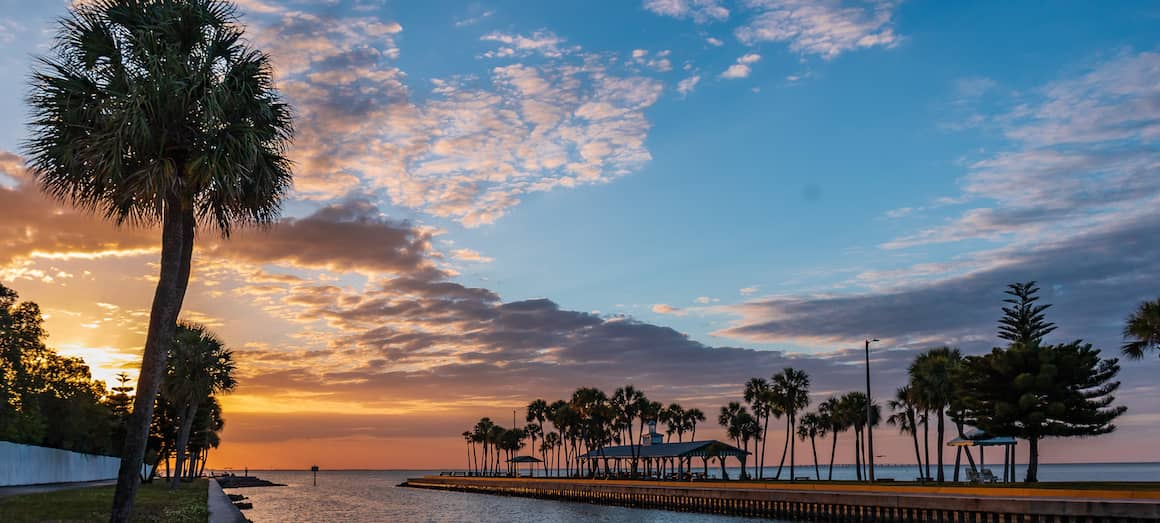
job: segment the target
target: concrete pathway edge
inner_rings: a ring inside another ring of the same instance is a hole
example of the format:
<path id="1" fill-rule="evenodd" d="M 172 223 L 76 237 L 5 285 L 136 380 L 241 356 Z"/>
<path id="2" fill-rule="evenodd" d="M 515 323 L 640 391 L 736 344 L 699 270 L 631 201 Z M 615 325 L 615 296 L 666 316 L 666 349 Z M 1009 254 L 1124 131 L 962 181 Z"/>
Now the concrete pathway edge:
<path id="1" fill-rule="evenodd" d="M 243 523 L 248 521 L 237 507 L 233 503 L 224 492 L 218 482 L 214 479 L 210 479 L 208 489 L 208 498 L 207 502 L 209 514 L 208 523 Z"/>

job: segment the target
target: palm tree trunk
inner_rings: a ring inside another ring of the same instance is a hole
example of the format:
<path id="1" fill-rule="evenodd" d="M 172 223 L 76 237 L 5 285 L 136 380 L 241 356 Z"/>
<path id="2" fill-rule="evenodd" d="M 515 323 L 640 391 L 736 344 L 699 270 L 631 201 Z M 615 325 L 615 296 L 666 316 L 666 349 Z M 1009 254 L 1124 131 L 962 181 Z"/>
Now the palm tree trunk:
<path id="1" fill-rule="evenodd" d="M 923 476 L 923 463 L 917 436 L 917 422 L 915 412 L 912 408 L 908 408 L 906 414 L 910 429 L 909 431 L 912 437 L 912 441 L 916 458 L 916 465 L 919 477 Z"/>
<path id="2" fill-rule="evenodd" d="M 945 482 L 944 463 L 944 456 L 943 449 L 945 433 L 944 418 L 944 408 L 940 407 L 937 412 L 938 417 L 937 422 L 937 447 L 936 451 L 938 467 L 937 472 L 937 482 Z"/>
<path id="3" fill-rule="evenodd" d="M 925 473 L 923 474 L 924 480 L 931 477 L 931 472 L 930 467 L 931 463 L 930 456 L 929 414 L 929 410 L 924 410 L 924 420 L 923 424 L 924 430 L 924 441 L 925 463 Z"/>
<path id="4" fill-rule="evenodd" d="M 790 413 L 790 424 L 789 431 L 787 435 L 790 445 L 790 475 L 789 479 L 792 481 L 796 478 L 795 465 L 796 443 L 795 431 L 796 427 L 796 417 L 795 413 Z"/>
<path id="5" fill-rule="evenodd" d="M 777 472 L 775 476 L 775 480 L 779 480 L 785 461 L 786 455 L 788 451 L 789 445 L 789 440 L 793 435 L 789 433 L 790 429 L 790 419 L 788 415 L 786 418 L 786 427 L 787 432 L 786 439 L 785 443 L 783 447 L 783 453 L 780 460 Z"/>
<path id="6" fill-rule="evenodd" d="M 861 445 L 860 432 L 856 429 L 854 430 L 855 444 L 854 443 L 855 451 L 855 456 L 856 478 L 858 481 L 862 481 L 861 455 L 862 449 Z"/>
<path id="7" fill-rule="evenodd" d="M 768 437 L 768 429 L 770 414 L 767 413 L 764 417 L 764 424 L 761 439 L 762 448 L 760 454 L 760 460 L 758 472 L 757 474 L 759 479 L 764 479 L 764 467 Z"/>
<path id="8" fill-rule="evenodd" d="M 192 401 L 186 407 L 185 411 L 181 417 L 180 427 L 176 444 L 176 452 L 175 473 L 171 479 L 169 488 L 172 490 L 176 488 L 187 466 L 187 448 L 189 441 L 193 420 L 197 411 L 199 401 Z"/>
<path id="9" fill-rule="evenodd" d="M 820 481 L 820 470 L 817 457 L 815 436 L 811 432 L 810 439 L 815 471 L 815 479 Z"/>
<path id="10" fill-rule="evenodd" d="M 179 199 L 172 196 L 167 198 L 162 227 L 162 248 L 158 281 L 151 307 L 149 324 L 133 410 L 126 428 L 125 440 L 109 523 L 127 523 L 132 515 L 133 503 L 138 486 L 158 389 L 165 372 L 168 344 L 172 340 L 188 282 L 193 244 L 194 223 L 191 209 L 188 214 L 181 212 Z"/>
<path id="11" fill-rule="evenodd" d="M 828 480 L 832 481 L 833 469 L 836 453 L 836 447 L 838 436 L 838 431 L 834 430 L 832 432 L 832 443 L 831 454 L 829 464 Z"/>

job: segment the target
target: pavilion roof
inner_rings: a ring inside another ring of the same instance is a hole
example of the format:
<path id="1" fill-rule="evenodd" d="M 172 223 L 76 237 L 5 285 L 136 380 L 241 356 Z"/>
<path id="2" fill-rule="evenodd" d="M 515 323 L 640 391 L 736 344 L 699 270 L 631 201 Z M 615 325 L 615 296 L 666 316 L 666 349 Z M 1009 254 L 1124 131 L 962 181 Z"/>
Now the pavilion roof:
<path id="1" fill-rule="evenodd" d="M 635 446 L 638 457 L 643 458 L 674 458 L 715 456 L 732 457 L 740 457 L 750 454 L 738 448 L 716 440 L 699 441 L 645 445 Z M 606 447 L 602 450 L 593 450 L 579 457 L 583 459 L 597 459 L 606 458 L 620 459 L 631 458 L 633 454 L 633 446 L 629 445 Z"/>

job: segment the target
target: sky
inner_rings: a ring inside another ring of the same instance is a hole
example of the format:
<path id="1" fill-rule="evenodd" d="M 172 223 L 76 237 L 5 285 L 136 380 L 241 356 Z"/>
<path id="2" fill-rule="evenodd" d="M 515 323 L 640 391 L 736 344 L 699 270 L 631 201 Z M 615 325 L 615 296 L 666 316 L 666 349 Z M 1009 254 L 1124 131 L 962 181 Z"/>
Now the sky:
<path id="1" fill-rule="evenodd" d="M 1116 357 L 1124 320 L 1140 301 L 1160 296 L 1160 22 L 1160 7 L 1151 2 L 943 2 L 852 0 L 391 1 L 387 0 L 240 0 L 238 9 L 250 43 L 272 55 L 279 91 L 295 108 L 295 185 L 280 222 L 269 230 L 239 230 L 228 239 L 200 232 L 183 318 L 206 323 L 228 343 L 239 363 L 239 387 L 223 399 L 227 425 L 210 467 L 291 468 L 437 468 L 463 465 L 462 432 L 484 415 L 505 424 L 534 398 L 566 398 L 576 387 L 636 385 L 652 399 L 711 412 L 740 397 L 744 381 L 792 366 L 810 372 L 813 402 L 863 386 L 862 340 L 878 337 L 871 360 L 874 397 L 885 397 L 904 382 L 907 363 L 922 349 L 949 344 L 973 355 L 999 345 L 995 327 L 1007 283 L 1036 279 L 1058 329 L 1047 341 L 1085 340 Z M 50 52 L 56 19 L 67 14 L 69 1 L 0 1 L 0 284 L 43 306 L 51 347 L 86 359 L 99 379 L 137 368 L 158 264 L 159 230 L 117 227 L 45 199 L 23 164 L 28 80 L 35 58 Z M 1123 362 L 1118 402 L 1129 407 L 1111 436 L 1043 442 L 1044 461 L 1160 461 L 1159 359 Z M 874 434 L 882 463 L 909 462 L 909 441 L 887 426 Z M 838 462 L 852 461 L 849 442 L 839 439 Z M 810 462 L 808 445 L 798 445 L 797 463 Z M 784 435 L 771 429 L 771 448 Z"/>

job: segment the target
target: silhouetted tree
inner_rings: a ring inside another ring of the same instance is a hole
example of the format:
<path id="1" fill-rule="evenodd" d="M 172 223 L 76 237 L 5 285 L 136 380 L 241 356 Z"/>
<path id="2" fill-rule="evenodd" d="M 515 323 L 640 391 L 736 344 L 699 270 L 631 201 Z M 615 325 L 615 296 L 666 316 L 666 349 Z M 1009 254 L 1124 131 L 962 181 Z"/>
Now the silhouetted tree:
<path id="1" fill-rule="evenodd" d="M 238 224 L 273 222 L 278 217 L 282 198 L 291 186 L 290 161 L 284 156 L 292 131 L 290 110 L 275 91 L 269 56 L 248 46 L 231 2 L 220 0 L 100 0 L 72 3 L 70 15 L 62 19 L 50 56 L 42 59 L 33 76 L 30 96 L 32 136 L 26 147 L 31 169 L 44 192 L 57 199 L 99 213 L 119 224 L 161 225 L 161 256 L 159 276 L 151 310 L 131 427 L 127 435 L 111 522 L 129 521 L 158 388 L 165 372 L 166 345 L 171 341 L 188 284 L 195 229 L 199 222 L 217 228 L 225 237 Z"/>

